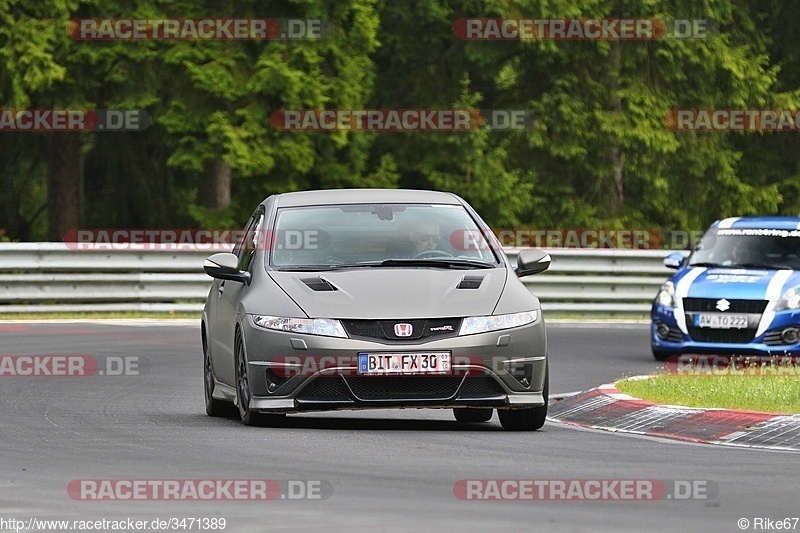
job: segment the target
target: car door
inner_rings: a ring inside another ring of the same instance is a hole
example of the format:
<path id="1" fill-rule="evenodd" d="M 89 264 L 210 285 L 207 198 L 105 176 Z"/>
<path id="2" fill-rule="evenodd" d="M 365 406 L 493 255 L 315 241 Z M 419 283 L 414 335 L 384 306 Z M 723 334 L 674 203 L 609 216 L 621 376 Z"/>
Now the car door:
<path id="1" fill-rule="evenodd" d="M 222 356 L 215 359 L 215 373 L 218 380 L 233 386 L 235 379 L 235 363 L 234 352 L 235 330 L 238 306 L 243 294 L 249 288 L 243 283 L 232 281 L 218 280 L 216 287 L 216 293 L 212 297 L 216 298 L 215 307 L 215 327 L 213 331 L 213 336 L 217 341 L 217 352 Z M 253 259 L 263 234 L 264 210 L 259 208 L 251 217 L 243 233 L 242 237 L 232 251 L 239 259 L 239 269 L 249 271 L 253 266 Z"/>

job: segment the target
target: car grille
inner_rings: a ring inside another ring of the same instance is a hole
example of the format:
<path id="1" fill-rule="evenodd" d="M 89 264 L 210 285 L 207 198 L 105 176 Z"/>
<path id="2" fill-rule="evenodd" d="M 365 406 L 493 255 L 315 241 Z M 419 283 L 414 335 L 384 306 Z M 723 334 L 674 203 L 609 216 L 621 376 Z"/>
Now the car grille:
<path id="1" fill-rule="evenodd" d="M 350 401 L 347 389 L 341 377 L 337 376 L 335 377 L 320 377 L 315 379 L 308 385 L 301 390 L 297 397 L 298 400 L 317 401 Z"/>
<path id="2" fill-rule="evenodd" d="M 459 390 L 458 399 L 481 399 L 503 397 L 506 393 L 493 377 L 468 377 L 464 379 L 460 377 L 403 376 L 379 377 L 351 377 L 347 379 L 357 398 L 365 400 L 441 399 L 449 399 Z M 341 376 L 316 378 L 298 393 L 297 399 L 301 401 L 351 401 L 351 395 Z"/>
<path id="3" fill-rule="evenodd" d="M 409 341 L 425 339 L 430 340 L 457 336 L 461 325 L 462 318 L 451 318 L 449 319 L 378 320 L 340 320 L 343 326 L 350 337 L 356 337 L 398 341 Z M 401 337 L 396 335 L 394 329 L 395 325 L 400 323 L 411 324 L 413 329 L 411 336 Z"/>
<path id="4" fill-rule="evenodd" d="M 739 344 L 750 343 L 755 336 L 756 329 L 722 329 L 700 328 L 688 327 L 690 337 L 695 341 L 700 342 L 733 343 Z"/>
<path id="5" fill-rule="evenodd" d="M 763 313 L 768 303 L 766 300 L 747 300 L 727 299 L 731 306 L 725 313 L 736 313 L 759 314 Z M 683 308 L 687 312 L 712 312 L 716 313 L 721 312 L 716 308 L 717 302 L 723 298 L 714 299 L 696 298 L 683 298 Z"/>
<path id="6" fill-rule="evenodd" d="M 464 382 L 459 393 L 459 398 L 463 399 L 472 398 L 492 398 L 506 395 L 505 391 L 497 382 L 493 377 L 467 377 Z"/>
<path id="7" fill-rule="evenodd" d="M 456 376 L 369 376 L 365 377 L 346 377 L 345 380 L 355 396 L 361 400 L 444 400 L 452 398 L 456 393 L 464 378 Z"/>

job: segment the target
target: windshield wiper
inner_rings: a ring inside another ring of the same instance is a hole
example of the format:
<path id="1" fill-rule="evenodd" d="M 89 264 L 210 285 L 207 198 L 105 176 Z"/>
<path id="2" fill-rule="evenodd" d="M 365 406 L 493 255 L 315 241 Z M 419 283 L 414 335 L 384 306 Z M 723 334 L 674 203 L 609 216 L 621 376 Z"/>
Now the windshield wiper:
<path id="1" fill-rule="evenodd" d="M 371 261 L 352 264 L 312 265 L 301 265 L 276 267 L 276 270 L 284 272 L 309 272 L 359 268 L 390 267 L 430 267 L 451 269 L 478 268 L 496 268 L 498 265 L 482 261 L 466 259 L 411 259 L 388 259 L 380 261 Z"/>
<path id="2" fill-rule="evenodd" d="M 785 265 L 763 262 L 749 262 L 747 263 L 743 263 L 730 265 L 731 267 L 748 268 L 756 268 L 774 270 L 792 270 L 792 267 Z"/>
<path id="3" fill-rule="evenodd" d="M 298 265 L 277 267 L 275 270 L 283 272 L 306 272 L 325 271 L 346 268 L 356 268 L 368 266 L 369 265 L 349 264 L 333 264 L 329 265 Z"/>
<path id="4" fill-rule="evenodd" d="M 730 266 L 728 265 L 723 265 L 718 263 L 710 262 L 699 262 L 695 263 L 692 263 L 687 266 L 692 267 L 703 267 L 714 268 Z"/>
<path id="5" fill-rule="evenodd" d="M 368 263 L 372 266 L 393 267 L 417 266 L 424 267 L 449 268 L 496 268 L 498 265 L 477 260 L 463 259 L 388 259 L 380 262 Z"/>

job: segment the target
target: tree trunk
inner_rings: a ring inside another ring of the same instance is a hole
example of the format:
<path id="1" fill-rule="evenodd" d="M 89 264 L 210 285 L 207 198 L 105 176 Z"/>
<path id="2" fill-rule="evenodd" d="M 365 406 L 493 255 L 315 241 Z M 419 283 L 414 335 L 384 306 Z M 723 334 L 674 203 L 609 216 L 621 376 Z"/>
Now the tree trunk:
<path id="1" fill-rule="evenodd" d="M 80 228 L 83 209 L 83 187 L 82 132 L 59 132 L 51 133 L 47 190 L 48 222 L 48 238 L 54 242 L 63 241 L 66 231 Z"/>
<path id="2" fill-rule="evenodd" d="M 624 194 L 623 173 L 625 156 L 621 151 L 621 144 L 618 137 L 614 137 L 611 144 L 610 157 L 612 168 L 612 186 L 610 192 L 610 206 L 613 215 L 618 215 L 624 203 Z M 610 41 L 611 50 L 609 74 L 610 106 L 616 119 L 622 114 L 622 101 L 617 93 L 619 86 L 619 78 L 621 74 L 621 45 L 619 41 Z"/>
<path id="3" fill-rule="evenodd" d="M 209 208 L 216 209 L 220 209 L 228 207 L 231 201 L 231 168 L 228 164 L 221 160 L 216 160 L 206 164 L 199 194 L 200 205 Z"/>

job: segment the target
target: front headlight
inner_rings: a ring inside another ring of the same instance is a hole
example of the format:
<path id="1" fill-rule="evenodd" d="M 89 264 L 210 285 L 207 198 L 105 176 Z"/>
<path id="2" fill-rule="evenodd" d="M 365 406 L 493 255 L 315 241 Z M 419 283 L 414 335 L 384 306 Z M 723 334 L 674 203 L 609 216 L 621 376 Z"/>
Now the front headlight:
<path id="1" fill-rule="evenodd" d="M 466 317 L 463 321 L 458 335 L 467 335 L 487 332 L 517 327 L 532 323 L 538 319 L 538 310 L 519 313 L 491 316 Z"/>
<path id="2" fill-rule="evenodd" d="M 657 303 L 663 306 L 668 307 L 675 307 L 675 294 L 674 285 L 672 281 L 666 281 L 662 286 L 656 298 Z"/>
<path id="3" fill-rule="evenodd" d="M 800 308 L 800 286 L 788 290 L 785 292 L 776 305 L 776 310 L 795 310 Z"/>
<path id="4" fill-rule="evenodd" d="M 280 317 L 261 315 L 252 315 L 253 322 L 258 326 L 262 328 L 283 331 L 325 336 L 347 338 L 344 328 L 338 320 L 328 319 L 309 319 Z"/>

